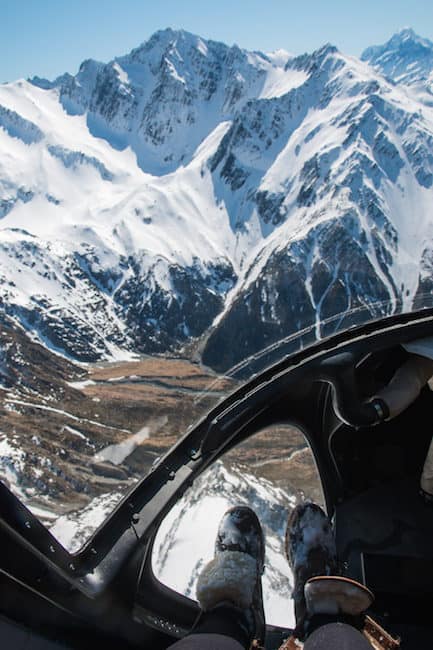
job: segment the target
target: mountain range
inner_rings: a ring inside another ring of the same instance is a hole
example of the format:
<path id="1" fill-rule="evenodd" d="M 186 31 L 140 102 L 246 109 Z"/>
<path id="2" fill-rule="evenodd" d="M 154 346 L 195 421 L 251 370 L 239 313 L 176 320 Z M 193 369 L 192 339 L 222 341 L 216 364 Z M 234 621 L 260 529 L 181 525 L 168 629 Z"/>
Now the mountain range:
<path id="1" fill-rule="evenodd" d="M 0 85 L 0 308 L 2 316 L 22 328 L 35 341 L 74 361 L 113 360 L 143 353 L 199 354 L 204 363 L 222 372 L 255 353 L 307 328 L 312 340 L 364 319 L 422 305 L 432 290 L 433 186 L 433 44 L 405 28 L 384 45 L 367 48 L 360 60 L 343 54 L 328 44 L 314 52 L 295 57 L 282 50 L 269 54 L 251 52 L 166 28 L 132 51 L 108 63 L 85 60 L 76 75 L 65 74 L 53 81 L 37 78 Z"/>
<path id="2" fill-rule="evenodd" d="M 130 53 L 107 63 L 85 60 L 76 75 L 66 74 L 52 81 L 36 78 L 0 85 L 0 410 L 3 425 L 0 440 L 0 474 L 3 481 L 70 551 L 77 551 L 118 502 L 190 426 L 237 387 L 236 380 L 215 377 L 254 355 L 248 371 L 259 369 L 285 351 L 367 319 L 429 304 L 433 287 L 433 43 L 405 28 L 385 44 L 367 48 L 360 59 L 347 56 L 328 43 L 314 52 L 295 57 L 282 50 L 269 54 L 247 51 L 171 29 L 158 32 Z M 284 525 L 296 500 L 321 498 L 314 463 L 302 435 L 277 430 L 253 437 L 234 461 L 215 464 L 172 509 L 158 533 L 153 559 L 154 573 L 167 585 L 193 598 L 196 577 L 212 550 L 214 530 L 224 509 L 231 503 L 246 503 L 259 511 L 268 538 L 265 598 L 269 622 L 288 624 L 291 575 L 283 555 Z"/>

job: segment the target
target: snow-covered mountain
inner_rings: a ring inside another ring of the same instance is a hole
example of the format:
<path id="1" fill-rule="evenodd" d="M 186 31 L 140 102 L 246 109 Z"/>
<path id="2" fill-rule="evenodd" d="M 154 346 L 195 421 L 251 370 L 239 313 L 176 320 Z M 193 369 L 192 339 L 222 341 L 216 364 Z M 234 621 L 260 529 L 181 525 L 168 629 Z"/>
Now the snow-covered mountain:
<path id="1" fill-rule="evenodd" d="M 430 100 L 433 101 L 432 95 L 433 71 L 433 42 L 428 39 L 420 37 L 410 28 L 404 28 L 383 45 L 368 47 L 361 56 L 362 61 L 366 61 L 390 80 L 395 83 L 415 87 L 422 91 L 423 85 L 430 94 Z"/>
<path id="2" fill-rule="evenodd" d="M 124 357 L 132 352 L 174 352 L 194 340 L 202 340 L 204 362 L 219 369 L 228 368 L 250 354 L 305 327 L 313 326 L 312 336 L 321 336 L 337 325 L 320 326 L 321 320 L 358 308 L 377 315 L 412 305 L 432 284 L 433 110 L 425 101 L 425 93 L 398 81 L 404 70 L 426 70 L 428 42 L 413 36 L 418 44 L 407 58 L 399 55 L 407 38 L 397 34 L 398 75 L 392 68 L 379 68 L 380 47 L 365 56 L 371 64 L 346 56 L 328 44 L 314 53 L 294 58 L 282 51 L 270 55 L 249 52 L 178 31 L 164 30 L 127 55 L 107 64 L 86 60 L 76 76 L 65 75 L 52 82 L 40 79 L 0 85 L 0 292 L 1 308 L 47 345 L 77 360 Z M 338 326 L 360 318 L 348 315 Z"/>
<path id="3" fill-rule="evenodd" d="M 232 118 L 249 100 L 263 94 L 278 92 L 270 84 L 278 85 L 280 69 L 285 61 L 281 52 L 272 59 L 260 53 L 248 53 L 235 46 L 229 47 L 221 43 L 207 41 L 186 32 L 168 29 L 157 33 L 148 41 L 127 55 L 105 64 L 90 60 L 83 62 L 77 76 L 65 75 L 50 83 L 35 77 L 32 82 L 42 88 L 55 88 L 59 90 L 61 103 L 70 115 L 86 114 L 88 128 L 93 135 L 107 139 L 114 148 L 123 149 L 129 145 L 137 156 L 137 162 L 144 171 L 157 175 L 166 174 L 189 162 L 198 146 L 223 120 Z"/>

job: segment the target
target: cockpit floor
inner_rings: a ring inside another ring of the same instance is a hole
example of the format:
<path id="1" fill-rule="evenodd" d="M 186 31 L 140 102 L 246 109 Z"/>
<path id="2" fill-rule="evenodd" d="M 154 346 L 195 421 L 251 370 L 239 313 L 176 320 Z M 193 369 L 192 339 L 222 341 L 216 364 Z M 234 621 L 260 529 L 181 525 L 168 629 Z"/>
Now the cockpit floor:
<path id="1" fill-rule="evenodd" d="M 403 648 L 420 647 L 420 636 L 425 637 L 426 647 L 433 647 L 433 619 L 431 611 L 433 599 L 433 507 L 427 506 L 419 496 L 419 481 L 418 477 L 375 486 L 363 493 L 347 499 L 337 506 L 335 526 L 339 556 L 344 564 L 347 575 L 364 583 L 375 593 L 376 599 L 371 612 L 388 630 L 401 635 L 404 640 Z M 417 644 L 413 645 L 416 637 Z"/>

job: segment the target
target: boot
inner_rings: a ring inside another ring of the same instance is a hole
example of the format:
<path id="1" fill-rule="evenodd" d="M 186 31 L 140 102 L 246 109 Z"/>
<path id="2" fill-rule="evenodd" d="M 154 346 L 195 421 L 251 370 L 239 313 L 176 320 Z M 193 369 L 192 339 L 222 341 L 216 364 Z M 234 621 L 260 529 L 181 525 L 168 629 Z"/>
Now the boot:
<path id="1" fill-rule="evenodd" d="M 316 503 L 306 503 L 297 506 L 292 512 L 289 518 L 286 533 L 286 555 L 294 576 L 294 588 L 292 594 L 294 602 L 296 625 L 295 634 L 302 639 L 307 616 L 307 605 L 304 591 L 305 585 L 309 579 L 315 576 L 327 576 L 336 574 L 338 567 L 335 541 L 330 520 L 324 512 Z"/>
<path id="2" fill-rule="evenodd" d="M 371 605 L 374 598 L 372 593 L 363 585 L 351 579 L 339 575 L 335 541 L 330 520 L 319 506 L 313 503 L 306 503 L 295 508 L 289 519 L 286 536 L 286 551 L 288 560 L 294 574 L 294 587 L 293 596 L 295 603 L 296 628 L 294 634 L 298 638 L 303 639 L 316 628 L 332 620 L 344 622 L 360 629 L 363 625 L 365 612 Z"/>
<path id="3" fill-rule="evenodd" d="M 239 506 L 227 511 L 220 522 L 216 539 L 214 559 L 205 566 L 199 577 L 197 585 L 197 598 L 203 612 L 214 613 L 218 608 L 225 609 L 230 608 L 230 613 L 235 616 L 236 622 L 242 630 L 248 645 L 255 641 L 255 646 L 264 646 L 265 626 L 261 578 L 264 570 L 264 538 L 258 518 L 249 507 Z"/>

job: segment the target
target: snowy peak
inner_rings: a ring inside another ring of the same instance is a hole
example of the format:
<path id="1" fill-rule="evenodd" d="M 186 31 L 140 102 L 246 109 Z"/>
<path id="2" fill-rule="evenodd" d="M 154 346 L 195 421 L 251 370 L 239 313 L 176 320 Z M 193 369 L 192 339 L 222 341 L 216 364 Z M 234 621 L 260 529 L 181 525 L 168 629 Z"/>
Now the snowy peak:
<path id="1" fill-rule="evenodd" d="M 361 59 L 367 62 L 393 82 L 411 85 L 428 79 L 433 69 L 433 43 L 429 40 L 418 35 L 410 28 L 405 28 L 392 36 L 390 40 L 383 45 L 369 47 L 363 52 Z"/>
<path id="2" fill-rule="evenodd" d="M 334 45 L 327 43 L 311 53 L 306 53 L 295 57 L 287 62 L 286 69 L 290 69 L 292 67 L 310 69 L 314 66 L 320 65 L 327 57 L 338 53 L 338 49 Z"/>
<path id="3" fill-rule="evenodd" d="M 405 46 L 413 49 L 414 47 L 418 46 L 422 47 L 426 49 L 433 49 L 433 43 L 429 39 L 419 36 L 413 29 L 409 27 L 405 27 L 395 34 L 390 40 L 392 45 L 400 47 Z"/>
<path id="4" fill-rule="evenodd" d="M 138 163 L 143 171 L 156 175 L 171 173 L 180 166 L 188 164 L 198 146 L 222 121 L 229 120 L 250 100 L 257 97 L 265 87 L 267 96 L 280 92 L 284 85 L 284 65 L 289 57 L 280 52 L 269 56 L 258 52 L 250 53 L 238 47 L 203 39 L 187 32 L 167 29 L 155 34 L 148 40 L 130 53 L 105 64 L 90 60 L 83 62 L 76 76 L 64 75 L 52 82 L 35 78 L 31 82 L 43 89 L 58 89 L 63 106 L 70 115 L 86 115 L 88 127 L 93 136 L 105 138 L 113 148 L 122 150 L 130 146 L 136 155 Z"/>
<path id="5" fill-rule="evenodd" d="M 192 48 L 197 49 L 203 56 L 207 56 L 207 43 L 198 36 L 184 30 L 173 30 L 171 27 L 166 29 L 157 31 L 146 41 L 136 48 L 133 49 L 130 54 L 122 58 L 130 58 L 136 62 L 144 62 L 148 60 L 149 56 L 152 52 L 156 56 L 160 55 L 164 52 L 176 49 L 180 52 L 184 53 Z"/>

